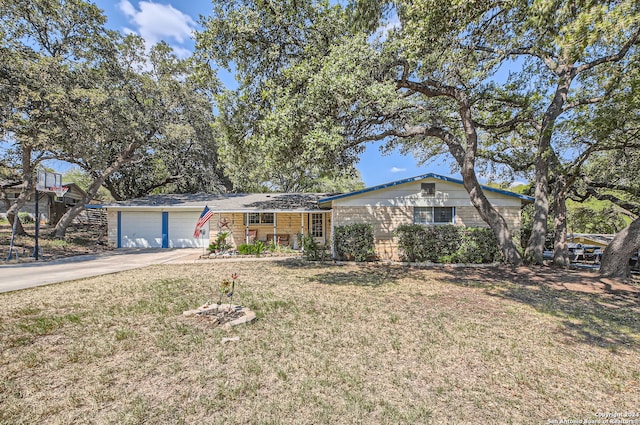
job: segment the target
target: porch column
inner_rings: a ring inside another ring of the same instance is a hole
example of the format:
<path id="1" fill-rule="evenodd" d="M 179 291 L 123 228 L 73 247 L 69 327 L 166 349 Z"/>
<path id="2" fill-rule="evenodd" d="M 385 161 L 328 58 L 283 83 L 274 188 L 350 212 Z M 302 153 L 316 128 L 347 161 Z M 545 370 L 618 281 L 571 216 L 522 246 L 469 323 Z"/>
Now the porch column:
<path id="1" fill-rule="evenodd" d="M 331 248 L 332 258 L 336 259 L 336 254 L 334 240 L 334 224 L 335 222 L 334 211 L 335 210 L 331 209 L 331 227 L 330 225 L 331 231 L 331 240 L 330 238 Z"/>
<path id="2" fill-rule="evenodd" d="M 273 230 L 273 234 L 274 234 L 273 240 L 275 244 L 278 244 L 277 237 L 277 214 L 278 213 L 274 212 Z"/>
<path id="3" fill-rule="evenodd" d="M 244 213 L 245 229 L 245 243 L 248 244 L 249 244 L 249 213 Z"/>
<path id="4" fill-rule="evenodd" d="M 304 228 L 304 213 L 301 213 L 301 238 L 299 242 L 301 251 L 304 251 L 303 238 L 305 237 Z"/>

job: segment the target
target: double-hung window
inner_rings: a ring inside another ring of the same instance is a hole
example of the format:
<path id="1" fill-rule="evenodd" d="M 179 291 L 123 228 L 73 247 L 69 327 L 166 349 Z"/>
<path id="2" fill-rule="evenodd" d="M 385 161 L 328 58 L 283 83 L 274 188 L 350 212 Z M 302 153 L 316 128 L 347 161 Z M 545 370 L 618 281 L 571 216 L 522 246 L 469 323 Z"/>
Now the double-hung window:
<path id="1" fill-rule="evenodd" d="M 274 224 L 274 213 L 248 213 L 245 220 L 247 220 L 246 224 Z"/>
<path id="2" fill-rule="evenodd" d="M 453 224 L 455 221 L 455 207 L 414 207 L 414 223 L 426 225 L 433 224 Z"/>

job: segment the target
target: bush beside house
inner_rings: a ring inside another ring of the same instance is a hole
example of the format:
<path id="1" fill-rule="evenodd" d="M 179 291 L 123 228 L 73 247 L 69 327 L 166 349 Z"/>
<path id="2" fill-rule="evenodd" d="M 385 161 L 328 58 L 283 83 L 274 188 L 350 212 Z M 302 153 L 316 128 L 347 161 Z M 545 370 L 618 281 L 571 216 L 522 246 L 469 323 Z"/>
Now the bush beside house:
<path id="1" fill-rule="evenodd" d="M 450 225 L 427 226 L 412 224 L 400 225 L 396 231 L 399 241 L 399 246 L 402 261 L 417 262 L 454 263 L 490 263 L 501 260 L 501 253 L 496 239 L 491 229 L 487 228 L 475 228 Z"/>

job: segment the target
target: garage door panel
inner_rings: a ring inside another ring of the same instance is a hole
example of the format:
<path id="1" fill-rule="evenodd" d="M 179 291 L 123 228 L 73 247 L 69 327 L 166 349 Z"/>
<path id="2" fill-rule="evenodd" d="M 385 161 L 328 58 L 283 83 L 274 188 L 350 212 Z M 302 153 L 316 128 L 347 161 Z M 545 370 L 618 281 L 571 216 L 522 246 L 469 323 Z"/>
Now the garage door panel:
<path id="1" fill-rule="evenodd" d="M 192 248 L 201 247 L 206 244 L 208 244 L 208 232 L 200 238 L 194 238 L 193 235 L 200 213 L 201 212 L 169 212 L 168 219 L 168 244 L 169 248 Z M 208 230 L 208 225 L 205 225 L 204 229 Z"/>
<path id="2" fill-rule="evenodd" d="M 124 212 L 121 217 L 121 240 L 120 246 L 124 248 L 157 248 L 162 247 L 162 216 L 160 212 Z"/>

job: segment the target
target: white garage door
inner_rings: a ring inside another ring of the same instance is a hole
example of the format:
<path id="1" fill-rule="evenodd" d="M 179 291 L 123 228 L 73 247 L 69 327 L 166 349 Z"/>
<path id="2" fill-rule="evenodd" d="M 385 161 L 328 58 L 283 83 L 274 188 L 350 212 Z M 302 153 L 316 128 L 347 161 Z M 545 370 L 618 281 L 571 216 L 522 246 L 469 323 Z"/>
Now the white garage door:
<path id="1" fill-rule="evenodd" d="M 196 224 L 200 215 L 200 212 L 178 212 L 170 211 L 168 214 L 168 248 L 181 248 L 202 247 L 203 244 L 208 244 L 209 235 L 208 234 L 208 224 L 204 228 L 207 232 L 199 238 L 194 238 L 193 234 L 195 229 Z"/>
<path id="2" fill-rule="evenodd" d="M 162 212 L 135 212 L 123 211 L 121 214 L 121 240 L 120 246 L 123 248 L 135 248 L 133 247 L 143 248 L 162 247 Z"/>

